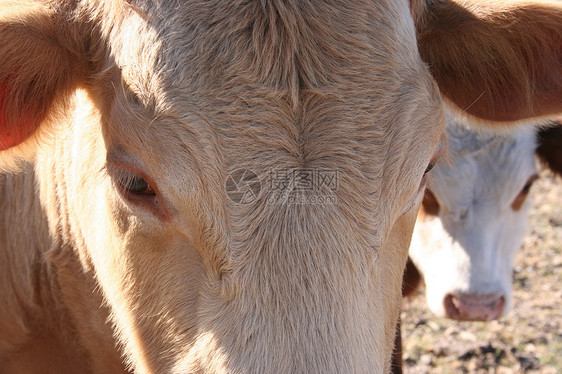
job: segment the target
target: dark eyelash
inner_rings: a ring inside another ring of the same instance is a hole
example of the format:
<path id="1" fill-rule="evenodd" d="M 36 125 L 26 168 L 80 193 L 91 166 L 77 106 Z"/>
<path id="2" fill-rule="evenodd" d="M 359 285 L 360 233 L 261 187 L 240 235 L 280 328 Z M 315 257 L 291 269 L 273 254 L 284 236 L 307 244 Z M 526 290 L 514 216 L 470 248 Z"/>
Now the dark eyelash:
<path id="1" fill-rule="evenodd" d="M 120 169 L 117 173 L 116 178 L 117 182 L 122 189 L 129 193 L 140 195 L 155 195 L 155 192 L 146 179 L 139 175 L 129 171 Z"/>
<path id="2" fill-rule="evenodd" d="M 103 168 L 106 172 L 112 183 L 112 187 L 118 190 L 120 196 L 130 204 L 134 206 L 146 209 L 162 220 L 170 220 L 170 215 L 164 202 L 158 191 L 156 183 L 148 176 L 133 165 L 123 162 L 109 160 Z"/>

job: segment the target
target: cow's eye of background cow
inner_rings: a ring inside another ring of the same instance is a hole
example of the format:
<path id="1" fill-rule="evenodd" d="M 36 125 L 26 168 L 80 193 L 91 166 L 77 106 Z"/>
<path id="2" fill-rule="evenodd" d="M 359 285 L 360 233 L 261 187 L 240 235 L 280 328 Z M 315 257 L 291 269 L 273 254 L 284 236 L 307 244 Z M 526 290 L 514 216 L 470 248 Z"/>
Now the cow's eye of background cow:
<path id="1" fill-rule="evenodd" d="M 537 174 L 535 174 L 529 178 L 524 186 L 518 195 L 512 203 L 511 206 L 514 211 L 518 211 L 521 207 L 526 199 L 534 182 L 539 178 Z"/>
<path id="2" fill-rule="evenodd" d="M 538 175 L 536 174 L 529 178 L 529 179 L 523 188 L 521 192 L 522 193 L 528 194 L 534 182 L 538 179 Z"/>

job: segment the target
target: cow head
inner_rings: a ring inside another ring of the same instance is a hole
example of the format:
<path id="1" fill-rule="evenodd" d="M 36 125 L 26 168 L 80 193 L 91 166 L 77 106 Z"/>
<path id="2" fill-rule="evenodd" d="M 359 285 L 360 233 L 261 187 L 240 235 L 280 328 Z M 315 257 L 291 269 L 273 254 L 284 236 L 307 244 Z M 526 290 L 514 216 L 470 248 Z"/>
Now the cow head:
<path id="1" fill-rule="evenodd" d="M 17 158 L 35 159 L 42 202 L 47 212 L 54 248 L 80 259 L 84 272 L 94 277 L 106 301 L 118 340 L 135 372 L 382 372 L 388 368 L 400 298 L 400 285 L 410 237 L 424 189 L 424 172 L 438 150 L 444 119 L 439 88 L 449 103 L 483 120 L 505 123 L 562 111 L 559 64 L 562 10 L 557 3 L 507 4 L 507 12 L 490 1 L 478 6 L 463 2 L 431 2 L 423 6 L 402 1 L 365 2 L 356 4 L 277 1 L 75 1 L 63 2 L 2 2 L 0 8 L 0 130 L 3 164 L 10 166 Z"/>
<path id="2" fill-rule="evenodd" d="M 426 285 L 428 305 L 435 313 L 457 319 L 496 319 L 505 312 L 510 299 L 513 256 L 523 237 L 529 204 L 526 198 L 531 184 L 537 175 L 534 156 L 535 142 L 535 130 L 523 129 L 512 135 L 503 136 L 469 130 L 461 124 L 449 121 L 447 128 L 450 150 L 448 160 L 437 164 L 432 175 L 430 186 L 426 193 L 410 247 L 410 255 L 417 266 L 423 273 Z"/>
<path id="3" fill-rule="evenodd" d="M 560 174 L 560 136 L 562 128 L 558 126 L 541 129 L 519 129 L 511 134 L 497 135 L 468 128 L 465 124 L 448 118 L 446 130 L 450 145 L 448 159 L 441 162 L 435 168 L 419 214 L 410 249 L 410 257 L 423 274 L 426 285 L 427 302 L 431 310 L 438 315 L 461 320 L 487 320 L 499 318 L 510 309 L 514 254 L 521 245 L 526 229 L 530 204 L 528 197 L 533 182 L 538 178 L 535 163 L 535 153 L 555 172 Z"/>

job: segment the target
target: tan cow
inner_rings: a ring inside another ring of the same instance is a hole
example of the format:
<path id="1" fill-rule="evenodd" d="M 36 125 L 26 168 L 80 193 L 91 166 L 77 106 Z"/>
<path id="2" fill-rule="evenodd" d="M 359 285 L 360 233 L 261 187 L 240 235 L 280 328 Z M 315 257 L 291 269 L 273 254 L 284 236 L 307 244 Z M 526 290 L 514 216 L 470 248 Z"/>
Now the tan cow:
<path id="1" fill-rule="evenodd" d="M 405 0 L 349 2 L 283 1 L 44 0 L 0 2 L 0 119 L 1 161 L 5 168 L 18 166 L 24 172 L 4 174 L 0 189 L 0 372 L 5 373 L 116 373 L 128 370 L 141 373 L 380 373 L 388 371 L 400 298 L 401 279 L 411 234 L 424 188 L 424 171 L 439 151 L 444 119 L 441 98 L 483 120 L 502 123 L 562 113 L 561 57 L 562 9 L 557 2 L 439 1 L 410 4 Z M 321 178 L 335 175 L 334 184 Z"/>

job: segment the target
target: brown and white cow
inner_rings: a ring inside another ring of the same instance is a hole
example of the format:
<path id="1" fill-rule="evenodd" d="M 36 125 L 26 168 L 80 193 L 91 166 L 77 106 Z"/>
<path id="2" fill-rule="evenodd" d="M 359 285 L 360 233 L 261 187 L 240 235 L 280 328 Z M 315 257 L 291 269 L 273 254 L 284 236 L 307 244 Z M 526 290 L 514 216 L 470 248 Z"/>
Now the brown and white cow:
<path id="1" fill-rule="evenodd" d="M 557 127 L 543 129 L 527 128 L 518 129 L 511 134 L 494 134 L 484 131 L 473 131 L 464 122 L 448 119 L 446 129 L 449 146 L 449 157 L 434 168 L 415 228 L 409 252 L 413 262 L 422 273 L 426 286 L 426 297 L 429 308 L 438 315 L 460 320 L 489 320 L 499 318 L 510 310 L 514 253 L 521 245 L 526 230 L 531 199 L 527 198 L 533 183 L 538 177 L 535 152 L 558 174 L 562 173 L 562 168 L 556 168 L 556 162 L 560 165 L 560 156 L 551 151 L 562 151 L 561 128 Z"/>
<path id="2" fill-rule="evenodd" d="M 487 320 L 499 318 L 509 310 L 511 301 L 513 262 L 514 253 L 520 246 L 527 225 L 530 203 L 528 198 L 533 182 L 538 178 L 535 160 L 535 154 L 545 166 L 558 175 L 562 175 L 562 127 L 560 121 L 550 123 L 542 128 L 521 128 L 510 134 L 490 133 L 449 117 L 446 126 L 449 148 L 447 157 L 438 163 L 432 171 L 415 227 L 410 249 L 412 259 L 408 259 L 404 273 L 402 293 L 404 297 L 412 296 L 424 278 L 428 306 L 437 315 L 459 320 Z M 401 329 L 398 323 L 391 371 L 395 374 L 402 373 L 402 356 Z M 464 211 L 465 219 L 457 219 L 454 212 Z"/>
<path id="3" fill-rule="evenodd" d="M 424 172 L 435 156 L 443 129 L 442 97 L 456 108 L 490 123 L 507 123 L 562 113 L 561 5 L 555 2 L 441 1 L 411 2 L 400 0 L 348 2 L 290 1 L 37 0 L 0 2 L 0 142 L 3 167 L 19 167 L 24 172 L 4 174 L 0 186 L 0 367 L 3 373 L 113 373 L 131 370 L 137 373 L 379 373 L 388 371 L 400 298 L 401 279 L 418 205 L 424 192 Z M 291 176 L 322 172 L 337 174 L 337 184 L 318 183 L 312 191 Z M 252 199 L 239 199 L 241 191 L 231 190 L 241 181 L 253 191 Z M 305 203 L 320 193 L 328 197 L 329 203 Z M 290 199 L 272 198 L 280 184 Z"/>

